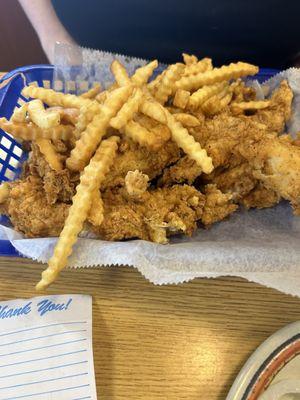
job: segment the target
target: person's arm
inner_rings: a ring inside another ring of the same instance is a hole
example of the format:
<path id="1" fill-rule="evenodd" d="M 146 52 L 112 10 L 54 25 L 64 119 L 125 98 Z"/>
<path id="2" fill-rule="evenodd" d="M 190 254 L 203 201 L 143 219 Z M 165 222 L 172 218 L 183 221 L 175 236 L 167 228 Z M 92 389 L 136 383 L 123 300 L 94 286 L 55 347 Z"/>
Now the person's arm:
<path id="1" fill-rule="evenodd" d="M 51 64 L 54 60 L 54 51 L 55 43 L 59 42 L 71 44 L 77 44 L 64 27 L 57 16 L 50 0 L 18 0 L 35 30 L 39 38 L 44 51 Z"/>

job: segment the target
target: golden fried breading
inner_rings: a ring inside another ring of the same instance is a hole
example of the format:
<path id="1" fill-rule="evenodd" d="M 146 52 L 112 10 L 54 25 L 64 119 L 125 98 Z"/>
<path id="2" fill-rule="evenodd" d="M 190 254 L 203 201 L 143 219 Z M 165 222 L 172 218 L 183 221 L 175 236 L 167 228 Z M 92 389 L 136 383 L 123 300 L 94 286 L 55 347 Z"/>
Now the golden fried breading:
<path id="1" fill-rule="evenodd" d="M 126 174 L 125 179 L 125 186 L 127 193 L 131 196 L 139 196 L 145 192 L 147 191 L 148 185 L 149 177 L 146 175 L 137 170 L 133 171 L 130 171 Z"/>
<path id="2" fill-rule="evenodd" d="M 294 206 L 294 215 L 296 216 L 300 216 L 300 206 Z"/>
<path id="3" fill-rule="evenodd" d="M 202 216 L 201 219 L 202 223 L 206 226 L 209 226 L 216 222 L 221 221 L 232 213 L 237 210 L 238 206 L 232 203 L 232 195 L 223 193 L 217 189 L 216 185 L 210 184 L 205 187 L 205 194 L 206 198 Z"/>
<path id="4" fill-rule="evenodd" d="M 300 148 L 300 132 L 297 132 L 295 140 L 294 137 L 293 139 L 290 135 L 286 135 L 293 140 L 292 141 L 292 142 L 295 146 L 299 146 Z"/>
<path id="5" fill-rule="evenodd" d="M 254 177 L 261 181 L 266 188 L 275 191 L 278 196 L 290 201 L 295 208 L 299 207 L 300 201 L 300 148 L 294 145 L 285 139 L 277 138 L 270 134 L 266 134 L 258 140 L 249 139 L 239 144 L 238 149 L 242 156 L 250 163 L 254 170 Z"/>
<path id="6" fill-rule="evenodd" d="M 68 213 L 69 206 L 64 203 L 58 203 L 50 205 L 47 201 L 43 187 L 43 183 L 41 179 L 33 176 L 30 176 L 24 180 L 18 180 L 11 183 L 11 188 L 9 200 L 7 202 L 4 212 L 10 219 L 15 229 L 23 234 L 27 237 L 39 237 L 58 236 L 63 227 L 66 218 Z"/>
<path id="7" fill-rule="evenodd" d="M 235 149 L 240 143 L 250 138 L 262 137 L 269 132 L 276 137 L 281 132 L 285 124 L 286 117 L 289 113 L 292 97 L 291 91 L 285 80 L 278 89 L 273 94 L 271 100 L 272 105 L 268 108 L 263 110 L 258 110 L 254 115 L 248 116 L 243 115 L 233 116 L 225 112 L 218 115 L 210 119 L 205 119 L 204 123 L 197 127 L 190 129 L 190 133 L 194 136 L 195 140 L 199 141 L 202 147 L 206 149 L 209 156 L 212 157 L 215 168 L 219 166 L 227 167 L 231 164 L 232 154 L 236 154 Z"/>
<path id="8" fill-rule="evenodd" d="M 79 180 L 79 174 L 70 172 L 68 169 L 64 169 L 61 171 L 56 171 L 51 168 L 41 153 L 36 145 L 32 144 L 32 151 L 30 155 L 27 167 L 32 175 L 36 175 L 42 178 L 43 188 L 45 192 L 46 197 L 49 204 L 53 204 L 58 201 L 69 203 L 75 193 L 75 188 Z M 56 142 L 56 148 L 63 148 L 62 144 Z"/>
<path id="9" fill-rule="evenodd" d="M 285 122 L 286 122 L 291 118 L 292 108 L 293 92 L 291 88 L 286 80 L 283 80 L 280 84 L 278 88 L 279 89 L 274 90 L 274 91 L 271 97 L 272 106 L 275 111 L 277 111 L 281 110 L 284 114 Z"/>
<path id="10" fill-rule="evenodd" d="M 232 91 L 233 95 L 233 101 L 236 102 L 252 101 L 256 99 L 256 92 L 254 88 L 245 85 L 245 83 L 240 79 L 238 79 L 238 80 L 232 83 L 230 87 Z"/>
<path id="11" fill-rule="evenodd" d="M 177 161 L 180 157 L 180 151 L 177 145 L 173 142 L 169 141 L 157 151 L 150 151 L 149 149 L 140 146 L 129 139 L 124 138 L 119 147 L 119 152 L 109 173 L 102 185 L 103 189 L 120 185 L 124 185 L 124 180 L 128 171 L 133 171 L 138 170 L 148 176 L 150 180 L 160 175 L 165 167 Z"/>
<path id="12" fill-rule="evenodd" d="M 276 90 L 275 89 L 270 98 L 271 103 L 270 107 L 265 109 L 259 110 L 252 116 L 249 117 L 253 120 L 266 125 L 267 129 L 278 134 L 282 133 L 285 127 L 286 122 L 290 119 L 292 106 L 293 94 L 291 89 L 286 80 L 284 80 Z"/>
<path id="13" fill-rule="evenodd" d="M 190 129 L 190 133 L 194 136 L 195 140 L 199 141 L 202 147 L 206 149 L 209 156 L 212 157 L 215 168 L 220 166 L 227 167 L 231 164 L 231 159 L 233 154 L 237 155 L 235 149 L 240 143 L 252 138 L 262 137 L 268 133 L 277 136 L 281 131 L 285 123 L 285 114 L 289 111 L 280 111 L 280 107 L 277 99 L 283 96 L 283 92 L 289 94 L 290 90 L 283 81 L 281 86 L 273 96 L 271 100 L 272 104 L 277 104 L 275 111 L 263 110 L 259 110 L 256 114 L 249 116 L 233 116 L 225 112 L 218 115 L 210 119 L 208 118 L 198 127 Z M 267 118 L 261 118 L 261 113 L 268 113 Z M 289 95 L 289 105 L 291 100 Z"/>
<path id="14" fill-rule="evenodd" d="M 258 183 L 258 185 L 240 201 L 240 204 L 244 205 L 244 207 L 248 209 L 253 208 L 258 208 L 260 209 L 274 206 L 275 205 L 280 201 L 280 196 L 274 191 L 270 189 L 265 188 L 262 183 Z"/>
<path id="15" fill-rule="evenodd" d="M 46 196 L 47 200 L 49 204 L 53 204 L 58 201 L 70 203 L 75 193 L 75 189 L 77 185 L 79 176 L 71 175 L 69 170 L 65 169 L 65 170 L 57 172 L 52 170 L 47 171 L 43 179 L 43 186 Z"/>
<path id="16" fill-rule="evenodd" d="M 209 156 L 212 157 L 213 163 L 216 168 L 220 166 L 227 167 L 232 164 L 232 157 L 235 148 L 239 143 L 244 141 L 248 137 L 253 137 L 265 135 L 266 130 L 265 126 L 249 119 L 232 116 L 226 113 L 215 115 L 212 119 L 206 119 L 204 123 L 198 127 L 190 129 L 190 133 L 194 136 L 195 140 L 200 142 L 201 146 L 206 149 Z"/>
<path id="17" fill-rule="evenodd" d="M 94 232 L 98 234 L 101 239 L 110 240 L 117 240 L 135 238 L 154 241 L 160 243 L 166 243 L 168 236 L 182 231 L 190 237 L 196 228 L 196 223 L 201 217 L 205 200 L 204 196 L 194 188 L 186 185 L 182 186 L 177 185 L 170 188 L 157 189 L 146 192 L 139 196 L 138 200 L 129 198 L 124 189 L 118 189 L 108 190 L 103 193 L 104 209 L 104 220 L 101 226 L 96 228 L 92 228 Z"/>
<path id="18" fill-rule="evenodd" d="M 257 180 L 253 175 L 253 168 L 246 161 L 240 164 L 224 170 L 214 176 L 212 181 L 217 187 L 221 192 L 231 194 L 234 201 L 238 201 L 252 191 L 255 186 L 256 186 Z"/>
<path id="19" fill-rule="evenodd" d="M 177 183 L 188 183 L 190 186 L 194 182 L 197 177 L 202 173 L 202 169 L 197 165 L 195 161 L 189 158 L 188 156 L 184 156 L 178 160 L 175 164 L 165 169 L 162 176 L 159 180 L 159 186 L 170 186 Z"/>

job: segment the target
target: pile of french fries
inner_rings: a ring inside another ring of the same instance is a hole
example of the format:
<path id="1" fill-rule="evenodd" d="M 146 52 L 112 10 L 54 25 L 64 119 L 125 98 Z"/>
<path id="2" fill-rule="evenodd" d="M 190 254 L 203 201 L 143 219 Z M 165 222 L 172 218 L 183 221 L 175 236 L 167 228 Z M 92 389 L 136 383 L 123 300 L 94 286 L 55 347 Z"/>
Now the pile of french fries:
<path id="1" fill-rule="evenodd" d="M 99 84 L 80 96 L 60 93 L 53 90 L 30 85 L 23 89 L 22 95 L 32 100 L 15 109 L 11 119 L 0 118 L 0 128 L 12 135 L 17 139 L 34 141 L 51 167 L 57 171 L 67 168 L 73 171 L 81 171 L 81 176 L 66 221 L 46 270 L 42 274 L 42 278 L 36 287 L 39 291 L 44 289 L 53 282 L 64 267 L 86 219 L 93 220 L 100 224 L 103 219 L 103 205 L 100 192 L 101 185 L 113 162 L 118 150 L 118 144 L 122 135 L 153 151 L 158 151 L 162 144 L 171 139 L 207 174 L 212 172 L 213 168 L 212 160 L 190 134 L 187 128 L 196 126 L 199 122 L 190 110 L 203 109 L 206 113 L 219 111 L 231 101 L 234 84 L 231 80 L 258 73 L 258 68 L 250 64 L 240 62 L 219 68 L 213 68 L 211 60 L 206 58 L 199 60 L 194 56 L 184 54 L 184 62 L 171 65 L 162 73 L 149 83 L 151 77 L 159 62 L 155 60 L 140 68 L 130 77 L 121 63 L 115 60 L 110 67 L 116 82 L 106 90 L 102 90 Z M 74 144 L 68 160 L 63 164 L 52 143 L 54 139 L 68 140 Z M 145 115 L 165 126 L 167 134 L 161 135 L 140 123 L 137 115 Z M 250 106 L 238 101 L 235 105 L 236 112 Z M 252 108 L 266 107 L 266 102 L 253 102 Z M 0 191 L 4 197 L 8 190 L 4 184 Z M 169 109 L 172 105 L 181 112 L 171 113 Z"/>

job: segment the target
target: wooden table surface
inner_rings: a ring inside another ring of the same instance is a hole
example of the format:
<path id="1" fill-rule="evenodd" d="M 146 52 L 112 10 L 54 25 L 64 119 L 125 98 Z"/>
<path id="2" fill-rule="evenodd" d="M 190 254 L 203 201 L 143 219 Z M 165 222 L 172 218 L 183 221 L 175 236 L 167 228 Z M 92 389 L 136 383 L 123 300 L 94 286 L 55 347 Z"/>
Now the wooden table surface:
<path id="1" fill-rule="evenodd" d="M 278 292 L 237 278 L 207 279 L 199 279 L 175 286 L 155 286 L 147 281 L 134 268 L 124 267 L 104 267 L 93 269 L 65 270 L 60 278 L 49 290 L 49 294 L 78 293 L 92 294 L 93 298 L 93 335 L 95 370 L 99 399 L 138 400 L 161 400 L 202 399 L 209 400 L 224 399 L 235 377 L 246 360 L 259 344 L 276 330 L 291 322 L 300 319 L 300 300 Z M 29 297 L 36 295 L 33 287 L 39 278 L 43 266 L 24 259 L 0 258 L 0 300 Z"/>

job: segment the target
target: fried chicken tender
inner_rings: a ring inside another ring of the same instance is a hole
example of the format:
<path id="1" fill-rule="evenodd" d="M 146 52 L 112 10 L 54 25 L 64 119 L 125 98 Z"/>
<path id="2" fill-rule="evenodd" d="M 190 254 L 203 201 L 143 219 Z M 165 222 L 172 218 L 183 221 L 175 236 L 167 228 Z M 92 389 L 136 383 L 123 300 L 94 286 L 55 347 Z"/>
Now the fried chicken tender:
<path id="1" fill-rule="evenodd" d="M 291 115 L 292 107 L 293 93 L 291 89 L 286 80 L 284 80 L 276 90 L 275 89 L 270 98 L 271 106 L 265 109 L 259 110 L 252 116 L 249 117 L 253 120 L 266 125 L 268 130 L 275 132 L 278 134 L 282 133 L 284 130 L 286 122 L 290 119 Z"/>
<path id="2" fill-rule="evenodd" d="M 274 191 L 263 186 L 263 185 L 260 181 L 255 188 L 243 198 L 240 202 L 246 209 L 255 208 L 259 208 L 259 209 L 271 207 L 277 204 L 280 200 L 280 196 Z"/>
<path id="3" fill-rule="evenodd" d="M 222 171 L 215 175 L 212 180 L 213 182 L 221 192 L 232 195 L 232 199 L 236 202 L 242 199 L 252 191 L 255 187 L 257 183 L 257 179 L 253 175 L 253 169 L 248 162 L 242 162 L 241 164 L 232 167 Z"/>
<path id="4" fill-rule="evenodd" d="M 30 176 L 24 180 L 18 180 L 11 183 L 11 187 L 10 196 L 4 208 L 3 213 L 9 217 L 15 229 L 30 238 L 39 237 L 58 236 L 63 227 L 66 218 L 68 213 L 69 206 L 64 203 L 48 204 L 43 187 L 43 183 L 41 179 L 36 176 Z"/>
<path id="5" fill-rule="evenodd" d="M 300 204 L 300 148 L 294 145 L 283 138 L 277 138 L 270 134 L 268 134 L 258 140 L 249 139 L 241 143 L 238 148 L 243 157 L 250 163 L 254 170 L 253 174 L 255 178 L 262 182 L 265 187 L 276 192 L 276 194 L 284 199 L 289 200 L 296 210 Z"/>
<path id="6" fill-rule="evenodd" d="M 201 218 L 205 200 L 205 196 L 191 186 L 184 185 L 182 186 L 176 185 L 170 188 L 157 189 L 146 192 L 139 196 L 138 200 L 130 198 L 128 196 L 123 188 L 108 190 L 103 193 L 104 209 L 104 220 L 101 226 L 96 228 L 92 228 L 94 232 L 98 234 L 101 239 L 110 240 L 117 240 L 134 238 L 138 238 L 146 240 L 151 240 L 158 243 L 166 243 L 168 236 L 179 232 L 183 232 L 191 237 L 197 225 L 197 221 Z"/>
<path id="7" fill-rule="evenodd" d="M 270 190 L 274 190 L 278 195 L 294 203 L 298 202 L 300 191 L 300 174 L 299 176 L 300 149 L 291 142 L 286 140 L 285 136 L 275 138 L 268 134 L 258 140 L 249 140 L 239 145 L 239 150 L 253 168 L 253 174 L 258 181 L 262 182 L 265 187 Z"/>
<path id="8" fill-rule="evenodd" d="M 159 186 L 170 186 L 174 184 L 187 183 L 190 185 L 194 182 L 197 177 L 202 173 L 202 169 L 197 165 L 195 161 L 191 159 L 186 155 L 178 160 L 175 164 L 165 169 L 162 176 L 159 180 Z"/>
<path id="9" fill-rule="evenodd" d="M 264 135 L 262 134 L 271 133 L 276 136 L 282 132 L 286 121 L 290 114 L 292 97 L 292 93 L 286 81 L 283 81 L 278 89 L 275 90 L 271 98 L 271 106 L 266 109 L 257 111 L 254 115 L 246 116 L 233 116 L 225 112 L 218 115 L 212 118 L 208 118 L 198 127 L 190 129 L 190 133 L 194 136 L 195 140 L 199 141 L 202 147 L 207 150 L 208 155 L 212 157 L 215 168 L 219 166 L 227 166 L 230 164 L 232 155 L 236 146 L 241 142 L 249 138 Z"/>
<path id="10" fill-rule="evenodd" d="M 201 146 L 207 150 L 208 155 L 212 158 L 214 167 L 216 168 L 220 166 L 225 167 L 229 167 L 232 163 L 232 157 L 235 148 L 239 143 L 243 141 L 248 137 L 262 136 L 267 130 L 266 126 L 258 123 L 249 119 L 231 116 L 227 113 L 223 113 L 213 117 L 213 118 L 205 120 L 205 123 L 198 128 L 194 128 L 190 129 L 190 133 L 194 136 L 195 140 L 200 142 Z"/>
<path id="11" fill-rule="evenodd" d="M 225 112 L 211 118 L 207 118 L 200 126 L 190 129 L 190 132 L 202 147 L 206 149 L 209 156 L 212 157 L 213 163 L 216 168 L 221 166 L 227 168 L 232 165 L 233 155 L 238 158 L 238 152 L 235 150 L 240 143 L 252 138 L 261 138 L 267 134 L 271 134 L 275 137 L 281 133 L 290 114 L 292 98 L 292 92 L 286 81 L 283 81 L 278 89 L 273 92 L 271 99 L 271 106 L 263 110 L 259 110 L 253 115 L 247 116 L 243 115 L 239 116 L 233 116 Z M 240 163 L 243 161 L 241 157 Z"/>
<path id="12" fill-rule="evenodd" d="M 164 168 L 180 159 L 180 151 L 177 145 L 173 142 L 169 141 L 158 151 L 150 151 L 149 149 L 140 146 L 129 139 L 124 138 L 119 147 L 119 151 L 110 172 L 103 183 L 102 188 L 109 188 L 120 185 L 124 185 L 125 177 L 128 171 L 133 171 L 138 170 L 148 176 L 150 180 L 162 174 Z"/>
<path id="13" fill-rule="evenodd" d="M 32 151 L 31 151 L 27 167 L 32 175 L 42 177 L 43 190 L 44 188 L 46 198 L 49 204 L 53 204 L 59 201 L 69 203 L 75 193 L 76 186 L 79 181 L 79 174 L 70 172 L 67 168 L 60 171 L 56 171 L 51 168 L 44 157 L 41 153 L 36 145 L 32 144 Z M 56 149 L 65 150 L 62 143 L 56 142 Z"/>
<path id="14" fill-rule="evenodd" d="M 202 223 L 206 226 L 209 226 L 216 222 L 221 221 L 232 213 L 237 210 L 238 206 L 232 202 L 232 194 L 225 194 L 218 190 L 217 186 L 213 184 L 210 184 L 205 187 L 205 194 L 206 198 L 202 216 L 201 219 Z"/>

